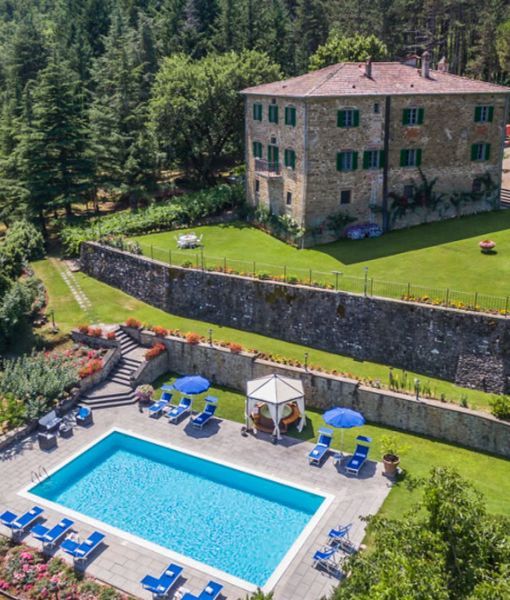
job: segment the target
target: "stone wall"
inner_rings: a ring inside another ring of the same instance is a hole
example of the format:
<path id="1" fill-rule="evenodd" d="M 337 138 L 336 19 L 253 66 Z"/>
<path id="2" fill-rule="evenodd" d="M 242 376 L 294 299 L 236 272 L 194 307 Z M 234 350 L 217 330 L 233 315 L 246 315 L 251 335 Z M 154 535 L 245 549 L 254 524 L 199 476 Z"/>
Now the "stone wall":
<path id="1" fill-rule="evenodd" d="M 163 263 L 92 243 L 82 244 L 81 262 L 84 272 L 169 313 L 248 331 L 323 350 L 392 366 L 459 383 L 464 386 L 497 392 L 507 391 L 509 387 L 510 355 L 510 321 L 502 317 L 393 300 L 370 297 L 274 282 L 255 280 L 251 278 L 169 266 Z"/>
<path id="2" fill-rule="evenodd" d="M 167 370 L 182 375 L 196 373 L 203 375 L 216 384 L 245 393 L 247 380 L 276 373 L 303 380 L 306 406 L 322 410 L 339 405 L 353 408 L 361 412 L 369 422 L 391 427 L 510 458 L 510 423 L 500 421 L 489 415 L 456 406 L 430 400 L 417 400 L 413 397 L 388 391 L 360 386 L 356 381 L 327 374 L 311 372 L 300 368 L 285 366 L 259 359 L 252 353 L 235 354 L 224 348 L 204 344 L 192 345 L 179 338 L 171 337 L 159 338 L 151 331 L 141 331 L 141 343 L 151 347 L 156 341 L 165 344 L 167 351 Z"/>

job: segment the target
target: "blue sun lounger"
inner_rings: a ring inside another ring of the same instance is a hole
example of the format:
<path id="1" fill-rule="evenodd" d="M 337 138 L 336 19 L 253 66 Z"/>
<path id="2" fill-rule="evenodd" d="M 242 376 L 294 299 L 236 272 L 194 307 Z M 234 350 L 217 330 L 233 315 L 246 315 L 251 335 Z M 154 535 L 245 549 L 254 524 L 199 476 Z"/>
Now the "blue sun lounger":
<path id="1" fill-rule="evenodd" d="M 309 464 L 313 464 L 320 465 L 325 456 L 329 452 L 332 440 L 333 432 L 331 429 L 325 428 L 319 428 L 319 437 L 317 443 L 312 451 L 308 454 Z"/>
<path id="2" fill-rule="evenodd" d="M 162 598 L 168 595 L 171 588 L 175 584 L 183 570 L 183 568 L 173 563 L 171 563 L 162 573 L 158 579 L 150 575 L 146 575 L 141 581 L 143 588 L 149 591 L 157 598 Z"/>
<path id="3" fill-rule="evenodd" d="M 217 600 L 224 586 L 214 581 L 209 581 L 208 583 L 202 591 L 198 596 L 196 596 L 188 592 L 183 596 L 181 600 Z"/>
<path id="4" fill-rule="evenodd" d="M 357 443 L 358 442 L 354 453 L 349 460 L 346 466 L 346 471 L 351 474 L 358 476 L 361 469 L 367 460 L 370 448 L 371 438 L 361 435 L 356 438 Z"/>
<path id="5" fill-rule="evenodd" d="M 313 564 L 314 568 L 321 568 L 332 574 L 337 574 L 341 572 L 342 558 L 338 548 L 327 546 L 319 550 L 317 550 L 313 556 Z"/>
<path id="6" fill-rule="evenodd" d="M 330 530 L 328 534 L 329 542 L 330 546 L 338 545 L 341 548 L 347 551 L 353 551 L 353 546 L 349 537 L 349 533 L 352 527 L 352 523 L 344 526 L 339 526 Z"/>
<path id="7" fill-rule="evenodd" d="M 61 538 L 65 535 L 74 524 L 72 520 L 65 518 L 63 518 L 60 522 L 51 529 L 39 524 L 34 527 L 31 532 L 34 538 L 42 542 L 43 550 L 52 548 L 56 546 Z"/>
<path id="8" fill-rule="evenodd" d="M 165 393 L 168 398 L 162 396 L 160 400 L 150 405 L 148 409 L 150 417 L 157 417 L 162 415 L 163 409 L 167 407 L 169 403 L 171 398 L 171 394 L 167 394 Z"/>
<path id="9" fill-rule="evenodd" d="M 64 540 L 61 545 L 61 549 L 68 554 L 72 556 L 74 561 L 78 563 L 85 561 L 90 557 L 94 550 L 100 546 L 106 536 L 98 531 L 94 531 L 88 538 L 81 543 L 70 539 Z"/>
<path id="10" fill-rule="evenodd" d="M 0 517 L 0 522 L 7 527 L 11 529 L 12 535 L 21 534 L 30 528 L 41 515 L 43 513 L 43 509 L 38 506 L 34 506 L 32 509 L 19 516 L 9 511 L 5 511 Z"/>
<path id="11" fill-rule="evenodd" d="M 192 401 L 189 397 L 185 397 L 181 399 L 181 400 L 178 406 L 173 407 L 167 414 L 169 422 L 176 422 L 184 415 L 191 412 L 192 406 Z"/>
<path id="12" fill-rule="evenodd" d="M 209 396 L 205 400 L 206 404 L 204 410 L 195 417 L 191 419 L 192 426 L 202 429 L 210 420 L 214 416 L 217 406 L 217 398 Z"/>

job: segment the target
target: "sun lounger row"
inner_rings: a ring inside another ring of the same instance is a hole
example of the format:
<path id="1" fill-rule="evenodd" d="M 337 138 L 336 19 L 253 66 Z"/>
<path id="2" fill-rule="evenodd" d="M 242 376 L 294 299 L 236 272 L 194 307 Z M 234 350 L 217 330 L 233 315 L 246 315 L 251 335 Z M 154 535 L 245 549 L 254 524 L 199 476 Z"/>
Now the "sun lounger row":
<path id="1" fill-rule="evenodd" d="M 29 532 L 33 535 L 33 537 L 42 543 L 43 552 L 49 551 L 53 550 L 71 529 L 74 524 L 72 520 L 64 518 L 51 528 L 35 523 L 43 515 L 43 508 L 36 506 L 19 516 L 9 511 L 6 511 L 0 515 L 0 522 L 11 530 L 13 536 Z M 64 540 L 60 546 L 63 551 L 72 556 L 74 561 L 78 563 L 82 563 L 87 560 L 96 548 L 103 542 L 105 535 L 95 530 L 87 539 L 82 542 L 74 540 L 70 538 Z"/>
<path id="2" fill-rule="evenodd" d="M 328 545 L 316 551 L 313 557 L 313 563 L 315 568 L 321 568 L 331 574 L 336 575 L 341 574 L 343 565 L 348 555 L 353 554 L 356 550 L 349 537 L 349 533 L 352 527 L 352 523 L 331 529 L 328 534 Z"/>
<path id="3" fill-rule="evenodd" d="M 155 402 L 148 408 L 149 416 L 154 418 L 162 416 L 165 411 L 169 422 L 173 423 L 177 422 L 186 415 L 191 415 L 192 411 L 192 400 L 187 397 L 183 397 L 180 401 L 178 405 L 174 406 L 170 404 L 172 397 L 171 393 L 164 391 L 159 401 Z M 214 416 L 216 410 L 218 399 L 212 396 L 205 397 L 205 406 L 203 411 L 191 419 L 192 426 L 202 429 Z"/>
<path id="4" fill-rule="evenodd" d="M 151 575 L 147 575 L 141 580 L 141 584 L 145 590 L 150 591 L 155 598 L 164 598 L 168 596 L 172 587 L 174 587 L 181 575 L 183 568 L 171 562 L 163 571 L 158 579 Z M 222 585 L 213 581 L 209 581 L 200 594 L 196 596 L 188 592 L 183 595 L 182 600 L 217 600 L 223 588 Z"/>

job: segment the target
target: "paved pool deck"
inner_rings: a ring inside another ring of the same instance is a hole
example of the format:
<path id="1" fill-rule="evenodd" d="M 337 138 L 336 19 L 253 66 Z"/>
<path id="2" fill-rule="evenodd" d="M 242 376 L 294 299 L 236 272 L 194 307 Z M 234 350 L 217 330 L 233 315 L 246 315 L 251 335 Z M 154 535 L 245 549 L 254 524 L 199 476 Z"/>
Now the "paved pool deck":
<path id="1" fill-rule="evenodd" d="M 277 445 L 272 444 L 269 437 L 264 434 L 241 436 L 241 424 L 224 420 L 215 420 L 202 432 L 191 428 L 187 419 L 178 425 L 171 425 L 165 418 L 155 419 L 149 418 L 146 412 L 140 413 L 137 405 L 94 411 L 94 425 L 89 428 L 75 427 L 73 437 L 68 439 L 58 438 L 58 448 L 50 452 L 39 450 L 35 436 L 30 437 L 0 454 L 0 511 L 8 509 L 18 513 L 31 508 L 33 503 L 18 493 L 30 485 L 35 473 L 53 469 L 115 427 L 165 443 L 221 460 L 302 486 L 314 488 L 332 495 L 333 501 L 279 580 L 274 589 L 274 600 L 316 600 L 329 595 L 339 580 L 313 567 L 311 558 L 315 550 L 326 543 L 330 527 L 352 522 L 351 540 L 358 545 L 364 537 L 365 524 L 359 517 L 376 514 L 390 490 L 391 484 L 382 474 L 382 464 L 373 462 L 367 462 L 359 478 L 346 475 L 343 467 L 336 466 L 331 455 L 320 468 L 308 466 L 307 455 L 314 445 L 286 437 Z M 170 561 L 168 557 L 108 532 L 105 546 L 86 565 L 87 573 L 136 597 L 148 600 L 152 596 L 141 588 L 139 581 L 147 572 L 157 576 Z M 195 594 L 199 593 L 211 578 L 205 573 L 184 565 L 183 577 L 174 590 L 183 587 Z M 220 580 L 224 584 L 223 597 L 234 600 L 247 597 L 247 591 Z M 90 524 L 77 520 L 74 529 L 83 540 L 92 530 Z M 45 515 L 49 523 L 56 523 L 62 514 L 45 507 Z M 25 543 L 37 548 L 41 545 L 29 535 L 24 538 Z M 0 531 L 8 536 L 9 530 L 0 525 Z M 63 552 L 57 551 L 57 555 L 67 559 Z"/>

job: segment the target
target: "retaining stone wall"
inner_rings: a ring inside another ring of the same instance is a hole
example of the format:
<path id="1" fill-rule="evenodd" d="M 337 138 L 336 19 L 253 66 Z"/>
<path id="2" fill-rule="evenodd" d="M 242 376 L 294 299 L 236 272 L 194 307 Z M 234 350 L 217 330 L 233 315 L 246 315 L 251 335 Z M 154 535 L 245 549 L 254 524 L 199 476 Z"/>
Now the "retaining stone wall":
<path id="1" fill-rule="evenodd" d="M 361 412 L 369 422 L 391 427 L 461 445 L 476 450 L 488 452 L 510 458 L 510 423 L 498 420 L 487 414 L 432 400 L 417 400 L 411 396 L 362 386 L 356 381 L 332 375 L 307 371 L 301 368 L 287 366 L 259 359 L 252 353 L 233 353 L 224 348 L 204 344 L 190 345 L 180 338 L 170 337 L 161 338 L 149 331 L 142 331 L 140 337 L 141 343 L 151 347 L 156 341 L 164 344 L 167 349 L 167 370 L 183 375 L 199 373 L 218 385 L 227 387 L 245 394 L 247 380 L 276 373 L 302 380 L 304 386 L 306 406 L 322 410 L 339 405 L 353 408 Z"/>
<path id="2" fill-rule="evenodd" d="M 510 356 L 510 320 L 503 317 L 387 299 L 370 297 L 211 272 L 181 268 L 93 243 L 84 243 L 81 252 L 81 262 L 84 272 L 141 300 L 173 314 L 248 331 L 331 352 L 388 365 L 455 382 L 466 387 L 501 393 L 509 390 Z"/>

